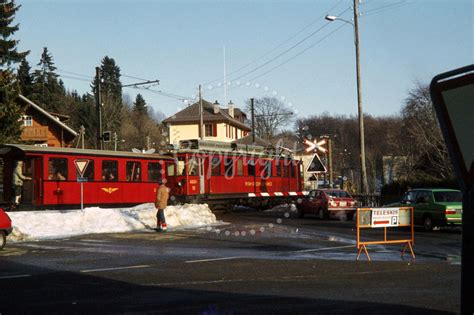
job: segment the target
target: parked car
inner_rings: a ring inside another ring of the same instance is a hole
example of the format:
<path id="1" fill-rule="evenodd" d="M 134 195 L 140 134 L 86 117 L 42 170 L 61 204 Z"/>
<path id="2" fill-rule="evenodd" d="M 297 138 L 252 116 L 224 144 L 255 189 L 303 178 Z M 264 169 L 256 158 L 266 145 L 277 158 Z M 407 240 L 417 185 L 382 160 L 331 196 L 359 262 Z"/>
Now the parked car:
<path id="1" fill-rule="evenodd" d="M 6 212 L 1 208 L 0 209 L 0 250 L 3 249 L 6 243 L 6 236 L 8 236 L 12 231 L 12 223 L 10 218 Z"/>
<path id="2" fill-rule="evenodd" d="M 389 206 L 410 206 L 414 207 L 414 225 L 422 225 L 426 231 L 432 231 L 434 227 L 438 227 L 450 225 L 460 225 L 462 222 L 462 194 L 460 190 L 446 189 L 413 189 L 405 193 L 400 202 L 388 205 Z"/>
<path id="3" fill-rule="evenodd" d="M 311 190 L 307 196 L 297 205 L 299 216 L 302 217 L 306 214 L 315 214 L 321 219 L 325 219 L 331 217 L 347 220 L 351 220 L 353 217 L 357 207 L 357 202 L 347 191 L 339 189 L 319 189 L 315 190 Z"/>

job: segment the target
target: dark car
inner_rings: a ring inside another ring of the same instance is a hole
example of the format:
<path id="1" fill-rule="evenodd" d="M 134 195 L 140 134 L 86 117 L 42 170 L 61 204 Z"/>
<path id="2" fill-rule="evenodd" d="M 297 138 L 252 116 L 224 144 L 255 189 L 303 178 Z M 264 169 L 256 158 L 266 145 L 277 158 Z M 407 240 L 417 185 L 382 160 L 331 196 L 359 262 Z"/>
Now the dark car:
<path id="1" fill-rule="evenodd" d="M 389 206 L 409 206 L 414 207 L 414 224 L 423 226 L 426 231 L 431 231 L 434 227 L 438 227 L 450 225 L 461 225 L 462 221 L 462 194 L 459 190 L 436 188 L 428 188 L 424 189 L 413 189 L 405 193 L 400 202 L 388 205 Z"/>
<path id="2" fill-rule="evenodd" d="M 306 214 L 314 214 L 321 219 L 332 217 L 338 218 L 342 220 L 351 220 L 353 217 L 357 206 L 357 202 L 347 191 L 339 189 L 319 189 L 315 190 L 311 190 L 307 196 L 297 205 L 299 216 L 302 217 Z"/>
<path id="3" fill-rule="evenodd" d="M 8 236 L 12 231 L 12 223 L 10 218 L 2 208 L 0 208 L 0 250 L 3 249 L 6 243 L 6 236 Z"/>

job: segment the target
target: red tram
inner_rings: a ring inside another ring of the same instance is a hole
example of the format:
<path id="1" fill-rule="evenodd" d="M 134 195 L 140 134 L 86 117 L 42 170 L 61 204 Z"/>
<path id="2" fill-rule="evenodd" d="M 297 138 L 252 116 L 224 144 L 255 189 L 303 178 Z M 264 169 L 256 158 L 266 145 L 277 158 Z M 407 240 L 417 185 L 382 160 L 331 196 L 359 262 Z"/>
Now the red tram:
<path id="1" fill-rule="evenodd" d="M 81 149 L 42 147 L 26 145 L 0 145 L 0 158 L 3 163 L 2 179 L 0 183 L 3 187 L 3 203 L 10 203 L 13 193 L 11 185 L 15 161 L 24 161 L 23 174 L 33 179 L 24 182 L 20 209 L 63 208 L 77 208 L 81 201 L 81 192 L 79 180 L 83 181 L 83 203 L 87 206 L 135 205 L 154 201 L 159 178 L 166 179 L 171 190 L 171 195 L 179 202 L 207 203 L 213 208 L 228 208 L 233 205 L 244 205 L 264 207 L 284 202 L 292 202 L 306 193 L 303 189 L 302 163 L 287 155 L 277 155 L 266 152 L 263 147 L 207 141 L 192 140 L 180 142 L 180 148 L 169 152 L 164 155 Z M 81 178 L 76 166 L 76 161 L 88 161 Z"/>
<path id="2" fill-rule="evenodd" d="M 198 140 L 180 141 L 180 147 L 174 154 L 176 166 L 176 173 L 173 179 L 172 192 L 181 202 L 206 202 L 213 208 L 222 207 L 227 208 L 231 205 L 244 205 L 265 207 L 284 202 L 294 201 L 307 193 L 303 191 L 302 161 L 294 160 L 290 155 L 277 155 L 266 152 L 263 147 L 257 146 Z"/>
<path id="3" fill-rule="evenodd" d="M 134 205 L 154 201 L 159 178 L 166 178 L 168 168 L 174 169 L 174 160 L 170 157 L 151 154 L 80 149 L 43 147 L 39 147 L 27 145 L 1 145 L 0 150 L 0 157 L 3 161 L 3 203 L 10 203 L 13 194 L 11 184 L 15 161 L 21 160 L 25 161 L 23 171 L 24 175 L 33 179 L 24 182 L 21 204 L 21 209 L 63 208 L 80 205 L 81 198 L 80 191 L 79 173 L 75 164 L 75 160 L 85 160 L 89 161 L 82 176 L 84 205 Z"/>

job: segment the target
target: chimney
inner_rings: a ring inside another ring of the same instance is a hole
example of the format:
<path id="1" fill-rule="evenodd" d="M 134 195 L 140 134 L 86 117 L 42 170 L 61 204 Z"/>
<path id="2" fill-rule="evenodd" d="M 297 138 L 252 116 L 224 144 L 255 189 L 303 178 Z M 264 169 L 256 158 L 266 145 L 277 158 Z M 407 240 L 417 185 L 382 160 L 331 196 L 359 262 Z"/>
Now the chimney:
<path id="1" fill-rule="evenodd" d="M 230 101 L 228 105 L 228 112 L 231 117 L 234 118 L 234 105 L 232 101 Z"/>
<path id="2" fill-rule="evenodd" d="M 213 113 L 216 114 L 218 114 L 220 110 L 219 104 L 220 105 L 218 101 L 216 100 L 214 103 L 213 109 Z"/>

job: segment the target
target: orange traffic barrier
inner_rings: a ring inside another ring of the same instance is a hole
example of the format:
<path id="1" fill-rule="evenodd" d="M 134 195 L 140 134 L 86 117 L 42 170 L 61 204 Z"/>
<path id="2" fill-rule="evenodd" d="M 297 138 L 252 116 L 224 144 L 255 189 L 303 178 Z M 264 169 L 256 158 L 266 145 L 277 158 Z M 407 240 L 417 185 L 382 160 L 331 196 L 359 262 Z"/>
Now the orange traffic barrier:
<path id="1" fill-rule="evenodd" d="M 358 252 L 356 260 L 358 261 L 363 250 L 370 262 L 371 259 L 367 249 L 367 245 L 398 244 L 404 244 L 404 246 L 401 257 L 403 258 L 407 249 L 409 249 L 413 260 L 415 260 L 415 255 L 413 250 L 414 238 L 414 230 L 413 207 L 399 207 L 395 208 L 358 208 L 356 217 L 357 235 L 357 245 Z M 372 229 L 378 229 L 380 228 L 384 228 L 383 240 L 377 240 L 363 241 L 361 234 L 363 230 Z M 394 229 L 404 227 L 409 227 L 410 233 L 402 233 L 402 237 L 398 238 L 388 238 L 387 228 Z"/>

